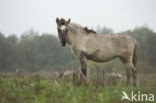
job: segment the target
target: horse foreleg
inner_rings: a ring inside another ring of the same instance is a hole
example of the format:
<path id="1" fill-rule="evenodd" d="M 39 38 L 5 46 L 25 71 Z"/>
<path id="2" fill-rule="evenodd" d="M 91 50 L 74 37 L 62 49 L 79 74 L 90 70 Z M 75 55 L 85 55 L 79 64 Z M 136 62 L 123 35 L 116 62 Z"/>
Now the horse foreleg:
<path id="1" fill-rule="evenodd" d="M 81 69 L 82 72 L 84 76 L 85 81 L 88 82 L 87 75 L 87 62 L 86 58 L 82 53 L 80 56 Z"/>

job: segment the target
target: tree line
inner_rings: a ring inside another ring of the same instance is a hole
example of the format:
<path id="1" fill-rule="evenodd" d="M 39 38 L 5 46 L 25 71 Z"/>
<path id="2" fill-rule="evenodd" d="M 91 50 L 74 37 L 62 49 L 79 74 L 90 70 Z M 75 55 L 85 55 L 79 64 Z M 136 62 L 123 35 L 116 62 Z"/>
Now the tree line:
<path id="1" fill-rule="evenodd" d="M 57 38 L 57 37 L 54 36 L 50 34 L 46 34 L 38 35 L 38 33 L 33 31 L 34 30 L 29 30 L 21 35 L 21 37 L 19 38 L 15 35 L 11 35 L 7 37 L 5 37 L 1 32 L 0 35 L 0 71 L 6 71 L 8 72 L 17 70 L 15 69 L 20 69 L 25 71 L 36 72 L 42 70 L 46 70 L 61 69 L 63 66 L 64 68 L 67 66 L 75 59 L 73 55 L 71 53 L 70 49 L 66 47 L 67 48 L 62 48 Z"/>
<path id="2" fill-rule="evenodd" d="M 77 65 L 78 61 L 71 52 L 70 48 L 68 46 L 66 47 L 61 47 L 60 43 L 57 38 L 57 37 L 51 34 L 43 33 L 45 34 L 40 35 L 32 29 L 28 31 L 23 33 L 19 38 L 15 35 L 10 35 L 6 38 L 3 33 L 0 33 L 0 71 L 3 72 L 12 72 L 16 70 L 16 69 L 20 69 L 24 71 L 31 72 L 36 72 L 48 70 L 48 71 L 66 69 L 71 69 L 72 65 Z M 155 47 L 156 41 L 156 33 L 147 27 L 143 26 L 141 27 L 137 27 L 133 30 L 128 30 L 122 33 L 128 34 L 134 37 L 135 37 L 139 44 L 139 62 L 142 62 L 147 64 L 148 65 L 156 66 L 155 61 L 156 63 L 156 45 Z M 101 27 L 96 30 L 101 34 L 104 34 L 113 35 L 113 30 L 109 28 L 105 27 Z"/>

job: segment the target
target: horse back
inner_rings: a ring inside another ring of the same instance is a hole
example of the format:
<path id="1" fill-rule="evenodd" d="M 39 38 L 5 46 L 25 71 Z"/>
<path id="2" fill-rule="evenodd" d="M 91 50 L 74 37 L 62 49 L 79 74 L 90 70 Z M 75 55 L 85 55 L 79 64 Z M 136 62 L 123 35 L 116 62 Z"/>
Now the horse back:
<path id="1" fill-rule="evenodd" d="M 128 35 L 124 34 L 115 34 L 113 35 L 99 35 L 90 37 L 86 43 L 85 46 L 84 46 L 86 51 L 84 51 L 88 57 L 91 57 L 95 59 L 97 58 L 98 59 L 102 59 L 101 62 L 104 59 L 108 60 L 118 56 L 131 56 L 133 53 L 134 49 L 134 45 L 133 41 L 134 41 L 132 37 Z"/>

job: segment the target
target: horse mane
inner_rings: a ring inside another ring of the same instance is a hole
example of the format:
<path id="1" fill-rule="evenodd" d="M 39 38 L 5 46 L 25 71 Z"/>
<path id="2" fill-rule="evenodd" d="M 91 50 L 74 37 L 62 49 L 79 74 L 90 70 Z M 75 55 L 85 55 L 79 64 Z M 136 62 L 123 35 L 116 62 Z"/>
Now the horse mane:
<path id="1" fill-rule="evenodd" d="M 87 33 L 87 34 L 91 33 L 96 34 L 96 33 L 93 29 L 89 29 L 86 27 L 84 27 L 84 29 Z"/>
<path id="2" fill-rule="evenodd" d="M 85 34 L 97 34 L 96 31 L 92 30 L 94 29 L 89 29 L 86 27 L 81 26 L 80 24 L 70 23 L 71 26 L 79 29 L 85 32 L 87 33 Z M 75 32 L 73 31 L 77 32 L 71 28 L 72 31 Z"/>

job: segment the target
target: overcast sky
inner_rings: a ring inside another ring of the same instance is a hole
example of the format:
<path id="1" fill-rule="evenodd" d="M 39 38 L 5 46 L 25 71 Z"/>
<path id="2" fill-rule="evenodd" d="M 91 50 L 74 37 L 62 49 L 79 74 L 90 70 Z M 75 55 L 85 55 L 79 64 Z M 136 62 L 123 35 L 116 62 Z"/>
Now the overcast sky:
<path id="1" fill-rule="evenodd" d="M 67 18 L 65 19 L 71 18 L 71 22 L 74 22 L 82 25 L 83 26 L 87 26 L 92 27 L 96 29 L 97 25 L 110 27 L 111 28 L 116 32 L 125 31 L 123 30 L 131 29 L 135 28 L 137 26 L 141 26 L 145 24 L 150 28 L 156 31 L 156 0 L 76 0 L 22 0 L 0 0 L 0 32 L 4 33 L 6 36 L 13 33 L 19 35 L 21 35 L 23 32 L 32 28 L 40 33 L 47 33 L 56 34 L 56 25 L 55 21 L 56 17 L 62 17 Z"/>

